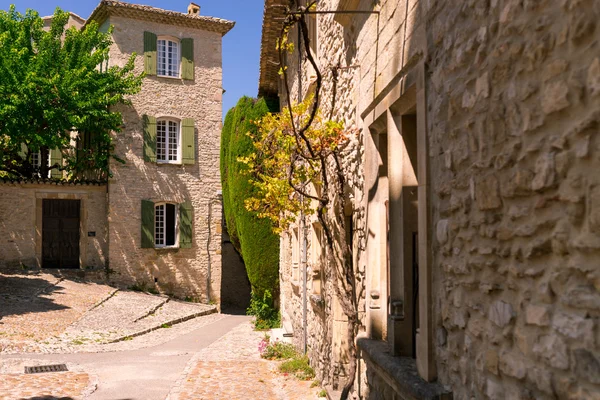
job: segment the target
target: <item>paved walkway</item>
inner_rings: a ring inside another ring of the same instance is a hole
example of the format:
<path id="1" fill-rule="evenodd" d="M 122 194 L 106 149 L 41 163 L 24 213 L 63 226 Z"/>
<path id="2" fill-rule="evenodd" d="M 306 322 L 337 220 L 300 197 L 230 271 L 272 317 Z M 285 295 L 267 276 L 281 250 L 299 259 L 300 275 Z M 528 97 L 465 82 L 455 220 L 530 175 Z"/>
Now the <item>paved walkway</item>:
<path id="1" fill-rule="evenodd" d="M 310 388 L 312 382 L 304 382 L 277 372 L 277 362 L 261 360 L 257 346 L 265 334 L 253 331 L 249 317 L 242 315 L 215 314 L 215 306 L 179 302 L 163 297 L 127 291 L 119 291 L 106 285 L 62 278 L 51 273 L 25 273 L 0 274 L 0 400 L 84 400 L 152 400 L 215 399 L 274 400 L 317 399 L 318 387 Z M 68 367 L 66 372 L 23 374 L 25 366 L 64 364 Z"/>
<path id="2" fill-rule="evenodd" d="M 128 341 L 104 345 L 112 350 L 95 353 L 47 354 L 23 354 L 3 355 L 0 364 L 0 399 L 55 400 L 65 397 L 69 399 L 109 400 L 122 399 L 134 400 L 233 399 L 256 400 L 317 400 L 318 387 L 310 388 L 312 382 L 300 381 L 276 372 L 278 362 L 261 360 L 258 351 L 258 344 L 265 333 L 253 331 L 249 317 L 218 314 L 213 314 L 185 322 L 167 329 L 161 329 Z M 44 365 L 66 363 L 69 372 L 26 375 L 22 373 L 24 366 Z"/>
<path id="3" fill-rule="evenodd" d="M 210 400 L 214 399 L 267 400 L 304 400 L 318 399 L 319 387 L 311 387 L 313 381 L 300 381 L 292 376 L 286 376 L 276 371 L 280 362 L 261 360 L 258 349 L 258 345 L 265 333 L 252 330 L 251 322 L 245 322 L 229 332 L 213 344 L 197 353 L 189 362 L 185 372 L 169 395 L 168 400 Z"/>
<path id="4" fill-rule="evenodd" d="M 0 353 L 8 354 L 23 353 L 62 353 L 111 351 L 115 348 L 105 344 L 127 340 L 154 330 L 171 326 L 190 319 L 216 312 L 216 306 L 176 301 L 165 297 L 130 291 L 122 291 L 106 285 L 68 279 L 45 273 L 22 274 L 0 274 Z"/>

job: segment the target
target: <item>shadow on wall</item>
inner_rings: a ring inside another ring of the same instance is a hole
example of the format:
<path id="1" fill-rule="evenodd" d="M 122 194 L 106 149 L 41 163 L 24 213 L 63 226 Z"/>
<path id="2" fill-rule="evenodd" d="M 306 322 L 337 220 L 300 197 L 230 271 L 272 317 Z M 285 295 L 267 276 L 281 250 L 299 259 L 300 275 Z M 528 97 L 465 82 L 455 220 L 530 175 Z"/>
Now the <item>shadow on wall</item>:
<path id="1" fill-rule="evenodd" d="M 190 165 L 157 165 L 153 163 L 145 162 L 143 158 L 143 119 L 133 107 L 121 107 L 121 111 L 127 124 L 127 131 L 117 135 L 115 139 L 115 153 L 125 160 L 125 164 L 112 167 L 113 177 L 110 184 L 109 204 L 110 268 L 114 273 L 109 281 L 122 285 L 141 285 L 147 288 L 156 288 L 165 294 L 192 298 L 197 301 L 209 301 L 214 298 L 207 290 L 213 274 L 219 266 L 213 259 L 211 267 L 207 267 L 209 255 L 213 256 L 221 247 L 220 235 L 215 232 L 215 221 L 221 218 L 220 213 L 215 213 L 217 200 L 205 188 L 210 181 L 202 173 L 203 166 L 200 162 Z M 141 217 L 141 199 L 167 201 L 177 203 L 192 202 L 194 210 L 193 237 L 193 247 L 188 249 L 149 249 L 140 247 Z M 210 238 L 205 233 L 198 237 L 197 229 L 207 230 L 209 223 L 211 230 Z M 199 141 L 199 129 L 195 128 L 195 142 Z M 196 160 L 199 161 L 201 156 L 197 149 Z M 209 218 L 211 206 L 213 215 Z M 205 192 L 202 196 L 197 195 Z"/>
<path id="2" fill-rule="evenodd" d="M 221 293 L 221 300 L 224 308 L 239 310 L 246 310 L 250 304 L 250 299 L 251 287 L 242 257 L 234 247 L 230 240 L 224 219 L 222 222 L 223 233 L 222 238 L 222 270 Z"/>
<path id="3" fill-rule="evenodd" d="M 54 301 L 43 296 L 59 291 L 64 288 L 60 286 L 50 284 L 47 280 L 40 278 L 32 278 L 17 274 L 9 275 L 3 273 L 0 277 L 0 324 L 2 324 L 1 319 L 11 315 L 26 315 L 24 314 L 47 312 L 67 309 L 70 307 L 54 303 Z"/>

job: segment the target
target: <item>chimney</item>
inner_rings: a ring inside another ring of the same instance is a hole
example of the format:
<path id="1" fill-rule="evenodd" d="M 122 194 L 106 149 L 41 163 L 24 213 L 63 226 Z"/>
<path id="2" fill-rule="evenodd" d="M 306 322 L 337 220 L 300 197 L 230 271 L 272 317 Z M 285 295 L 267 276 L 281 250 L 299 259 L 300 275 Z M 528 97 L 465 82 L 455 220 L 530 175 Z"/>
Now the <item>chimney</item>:
<path id="1" fill-rule="evenodd" d="M 193 15 L 199 15 L 200 13 L 200 6 L 192 2 L 191 2 L 188 7 L 188 14 Z"/>

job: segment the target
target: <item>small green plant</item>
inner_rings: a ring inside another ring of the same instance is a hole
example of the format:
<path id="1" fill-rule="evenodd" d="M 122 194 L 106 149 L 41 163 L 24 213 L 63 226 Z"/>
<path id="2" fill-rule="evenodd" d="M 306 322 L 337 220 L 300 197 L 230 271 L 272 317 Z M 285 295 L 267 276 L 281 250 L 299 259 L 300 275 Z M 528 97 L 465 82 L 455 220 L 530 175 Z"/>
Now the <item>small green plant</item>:
<path id="1" fill-rule="evenodd" d="M 161 326 L 161 328 L 167 329 L 165 328 L 169 328 L 173 327 L 171 325 L 167 323 L 163 323 Z"/>
<path id="2" fill-rule="evenodd" d="M 315 373 L 309 363 L 309 360 L 307 356 L 300 356 L 288 360 L 279 365 L 279 371 L 283 373 L 294 374 L 298 379 L 303 380 L 307 380 L 314 379 Z"/>
<path id="3" fill-rule="evenodd" d="M 255 316 L 255 320 L 254 323 L 255 329 L 260 330 L 270 329 L 279 327 L 281 322 L 279 311 L 274 306 L 273 296 L 269 290 L 265 290 L 262 297 L 258 295 L 253 291 L 251 295 L 250 307 L 247 310 L 247 314 Z"/>
<path id="4" fill-rule="evenodd" d="M 292 358 L 297 357 L 297 352 L 292 344 L 276 341 L 267 345 L 261 353 L 261 357 L 266 359 L 273 360 L 283 360 Z"/>
<path id="5" fill-rule="evenodd" d="M 133 337 L 132 336 L 128 336 L 124 338 L 123 337 L 123 341 L 129 341 L 133 340 Z"/>
<path id="6" fill-rule="evenodd" d="M 154 295 L 158 295 L 160 294 L 158 290 L 154 287 L 149 287 L 147 290 L 147 292 Z"/>
<path id="7" fill-rule="evenodd" d="M 321 383 L 319 380 L 315 380 L 311 383 L 310 388 L 313 388 L 318 387 L 322 384 Z"/>
<path id="8" fill-rule="evenodd" d="M 136 282 L 135 284 L 129 286 L 128 289 L 137 292 L 145 292 L 146 290 L 146 288 L 144 284 L 143 283 L 141 284 Z"/>
<path id="9" fill-rule="evenodd" d="M 327 391 L 324 389 L 323 389 L 319 392 L 317 393 L 318 397 L 325 398 L 327 397 Z"/>

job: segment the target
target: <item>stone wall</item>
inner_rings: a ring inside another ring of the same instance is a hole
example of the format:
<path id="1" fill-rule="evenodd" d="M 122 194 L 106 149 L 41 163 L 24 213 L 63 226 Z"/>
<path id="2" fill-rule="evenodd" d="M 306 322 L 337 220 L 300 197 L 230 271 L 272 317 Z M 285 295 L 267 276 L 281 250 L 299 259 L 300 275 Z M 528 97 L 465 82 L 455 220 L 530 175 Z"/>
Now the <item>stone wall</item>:
<path id="1" fill-rule="evenodd" d="M 104 269 L 108 253 L 107 221 L 106 214 L 107 206 L 106 201 L 107 191 L 105 185 L 97 186 L 78 185 L 74 187 L 49 184 L 25 183 L 0 183 L 0 234 L 3 239 L 0 242 L 0 268 L 41 268 L 42 236 L 42 199 L 79 199 L 81 203 L 80 256 L 80 267 L 84 269 Z M 86 232 L 95 232 L 95 236 L 88 236 Z"/>
<path id="2" fill-rule="evenodd" d="M 427 83 L 431 175 L 434 181 L 432 219 L 438 235 L 433 245 L 435 298 L 434 303 L 439 340 L 436 357 L 440 381 L 452 385 L 456 398 L 480 397 L 516 399 L 535 398 L 597 398 L 600 390 L 599 332 L 600 302 L 599 236 L 596 223 L 598 204 L 598 143 L 600 92 L 599 1 L 513 1 L 467 2 L 460 7 L 437 1 L 428 12 L 433 21 L 428 25 L 430 78 Z"/>
<path id="3" fill-rule="evenodd" d="M 222 114 L 221 34 L 176 26 L 111 16 L 107 22 L 115 26 L 109 61 L 114 65 L 124 65 L 131 54 L 136 53 L 135 70 L 139 74 L 144 70 L 143 49 L 143 31 L 183 38 L 194 38 L 195 81 L 149 76 L 144 78 L 141 92 L 132 98 L 132 107 L 121 107 L 125 128 L 115 136 L 115 154 L 125 160 L 125 165 L 113 161 L 110 166 L 114 174 L 109 183 L 110 264 L 113 281 L 125 286 L 135 284 L 156 287 L 165 293 L 219 303 L 221 282 L 221 213 L 219 163 L 219 149 Z M 194 118 L 196 130 L 196 163 L 192 165 L 170 165 L 145 162 L 143 158 L 143 127 L 142 118 L 144 114 L 160 117 Z M 192 249 L 141 249 L 141 203 L 142 199 L 155 201 L 192 202 L 194 212 Z"/>
<path id="4" fill-rule="evenodd" d="M 431 350 L 425 378 L 441 382 L 458 399 L 481 398 L 502 399 L 596 398 L 600 390 L 600 338 L 599 334 L 600 300 L 598 218 L 598 136 L 600 113 L 599 1 L 503 0 L 459 2 L 390 0 L 377 2 L 357 1 L 354 9 L 381 11 L 378 15 L 357 15 L 340 25 L 332 15 L 319 15 L 319 60 L 324 77 L 322 108 L 327 112 L 332 108 L 331 65 L 341 65 L 333 116 L 358 129 L 345 161 L 353 207 L 355 268 L 367 294 L 377 287 L 384 301 L 375 308 L 369 299 L 362 299 L 360 309 L 366 337 L 388 339 L 386 278 L 373 268 L 380 248 L 367 217 L 371 202 L 367 194 L 378 180 L 368 175 L 374 149 L 370 133 L 411 88 L 417 86 L 416 102 L 427 112 L 419 114 L 418 131 L 425 133 L 418 149 L 426 182 L 419 200 L 427 199 L 420 218 L 424 221 L 426 264 L 430 275 L 427 326 Z M 336 351 L 331 287 L 325 284 L 323 310 L 309 301 L 308 316 L 309 355 L 325 383 L 334 383 Z M 302 344 L 302 287 L 294 284 L 289 233 L 282 237 L 281 287 L 284 316 L 293 324 L 295 344 Z M 359 380 L 357 396 L 368 398 L 370 384 L 375 398 L 390 390 L 368 362 Z M 292 100 L 298 99 L 297 55 L 288 56 Z M 332 0 L 318 2 L 320 10 L 336 10 L 339 5 L 353 2 Z M 310 90 L 310 67 L 302 66 L 302 94 Z"/>

